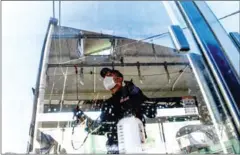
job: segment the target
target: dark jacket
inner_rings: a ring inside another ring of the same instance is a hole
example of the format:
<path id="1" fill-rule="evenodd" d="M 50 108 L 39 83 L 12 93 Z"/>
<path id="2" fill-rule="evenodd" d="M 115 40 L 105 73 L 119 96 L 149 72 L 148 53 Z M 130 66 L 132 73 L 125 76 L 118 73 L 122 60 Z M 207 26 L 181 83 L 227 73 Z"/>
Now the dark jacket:
<path id="1" fill-rule="evenodd" d="M 112 97 L 105 101 L 102 106 L 101 109 L 100 121 L 97 123 L 95 123 L 91 126 L 89 126 L 92 131 L 101 124 L 102 126 L 96 131 L 92 134 L 103 135 L 107 134 L 108 142 L 107 140 L 107 145 L 111 145 L 115 144 L 118 145 L 117 134 L 117 126 L 116 126 L 119 120 L 130 114 L 134 115 L 142 121 L 144 126 L 145 126 L 145 119 L 144 115 L 150 118 L 154 118 L 156 115 L 157 110 L 156 108 L 156 104 L 147 104 L 148 98 L 143 94 L 141 90 L 137 87 L 130 81 L 125 81 L 125 86 L 120 89 L 119 91 L 112 95 Z"/>
<path id="2" fill-rule="evenodd" d="M 145 128 L 145 116 L 149 118 L 155 118 L 157 112 L 156 103 L 152 104 L 150 103 L 146 103 L 150 100 L 145 96 L 140 89 L 133 84 L 132 81 L 125 81 L 125 86 L 123 87 L 111 97 L 103 103 L 101 107 L 101 111 L 100 120 L 94 121 L 87 117 L 86 115 L 81 115 L 84 113 L 79 109 L 75 109 L 75 114 L 79 119 L 83 117 L 88 120 L 87 121 L 87 126 L 86 130 L 96 135 L 107 135 L 107 148 L 114 145 L 118 146 L 117 129 L 117 125 L 118 121 L 125 117 L 129 115 L 133 115 L 140 119 L 143 123 L 143 124 Z M 108 150 L 108 153 L 114 154 L 118 152 Z M 79 112 L 80 113 L 76 114 L 78 110 Z M 146 133 L 145 131 L 145 136 L 147 136 Z"/>

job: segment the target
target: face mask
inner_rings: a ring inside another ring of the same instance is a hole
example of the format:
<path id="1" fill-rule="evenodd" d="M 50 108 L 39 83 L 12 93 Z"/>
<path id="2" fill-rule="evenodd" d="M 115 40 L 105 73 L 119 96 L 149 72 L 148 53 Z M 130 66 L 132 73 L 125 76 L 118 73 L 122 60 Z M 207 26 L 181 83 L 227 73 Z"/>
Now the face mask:
<path id="1" fill-rule="evenodd" d="M 104 86 L 106 90 L 110 90 L 115 87 L 116 83 L 114 82 L 113 77 L 108 77 L 108 76 L 104 78 L 103 83 Z"/>

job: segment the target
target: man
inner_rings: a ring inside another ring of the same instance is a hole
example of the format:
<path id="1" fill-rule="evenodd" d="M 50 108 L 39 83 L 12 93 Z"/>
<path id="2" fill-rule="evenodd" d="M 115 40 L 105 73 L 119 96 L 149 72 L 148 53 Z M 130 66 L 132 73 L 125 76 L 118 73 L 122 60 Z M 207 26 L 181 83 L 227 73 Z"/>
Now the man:
<path id="1" fill-rule="evenodd" d="M 141 120 L 145 128 L 145 120 L 144 115 L 150 118 L 154 118 L 156 114 L 156 104 L 145 104 L 144 102 L 149 99 L 143 94 L 141 90 L 132 83 L 132 81 L 123 81 L 123 76 L 118 70 L 112 70 L 108 68 L 103 68 L 99 74 L 104 78 L 103 83 L 105 89 L 111 91 L 112 95 L 109 99 L 104 102 L 101 109 L 100 121 L 96 122 L 93 121 L 85 115 L 83 113 L 78 106 L 75 110 L 75 116 L 77 116 L 78 120 L 82 120 L 87 119 L 87 131 L 94 131 L 93 134 L 103 135 L 106 134 L 108 139 L 106 144 L 108 152 L 108 154 L 119 154 L 118 148 L 117 127 L 116 126 L 119 120 L 125 117 L 133 115 Z M 96 131 L 93 130 L 99 126 L 99 124 L 103 125 Z M 126 84 L 123 87 L 123 82 Z M 146 131 L 145 134 L 146 137 Z"/>

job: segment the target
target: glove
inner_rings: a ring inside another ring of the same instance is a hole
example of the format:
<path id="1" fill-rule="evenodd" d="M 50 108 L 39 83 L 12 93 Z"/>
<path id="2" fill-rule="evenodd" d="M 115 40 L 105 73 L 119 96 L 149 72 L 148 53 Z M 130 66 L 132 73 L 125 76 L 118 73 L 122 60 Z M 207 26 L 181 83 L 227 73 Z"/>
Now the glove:
<path id="1" fill-rule="evenodd" d="M 84 117 L 84 113 L 79 107 L 78 105 L 77 107 L 73 109 L 73 118 L 75 122 L 76 120 L 77 125 L 80 121 L 81 119 L 81 122 L 84 120 L 83 115 Z"/>

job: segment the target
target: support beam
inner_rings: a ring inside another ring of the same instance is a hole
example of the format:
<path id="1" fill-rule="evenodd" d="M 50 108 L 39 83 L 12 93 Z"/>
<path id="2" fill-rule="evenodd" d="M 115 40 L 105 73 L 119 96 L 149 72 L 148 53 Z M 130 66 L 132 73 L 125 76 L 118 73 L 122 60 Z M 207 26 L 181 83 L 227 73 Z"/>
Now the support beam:
<path id="1" fill-rule="evenodd" d="M 79 101 L 74 100 L 72 101 L 64 101 L 63 103 L 62 110 L 59 104 L 60 101 L 52 102 L 56 104 L 48 104 L 49 101 L 47 100 L 44 102 L 48 103 L 44 105 L 44 112 L 42 113 L 47 113 L 66 112 L 72 112 L 73 109 L 77 106 Z M 181 101 L 182 101 L 182 97 L 164 97 L 160 98 L 152 98 L 145 104 L 157 103 L 158 108 L 183 108 L 184 106 Z M 100 110 L 102 105 L 105 102 L 102 100 L 81 100 L 81 103 L 83 104 L 79 104 L 80 108 L 84 111 L 98 111 Z M 196 106 L 195 104 L 194 106 Z"/>
<path id="2" fill-rule="evenodd" d="M 177 118 L 178 117 L 184 117 L 186 118 L 190 116 L 197 116 L 198 114 L 197 107 L 193 107 L 195 110 L 195 112 L 188 114 L 186 114 L 185 109 L 186 108 L 165 108 L 157 109 L 157 118 L 164 118 L 168 120 L 169 119 L 173 119 L 173 117 Z M 72 121 L 73 114 L 71 113 L 73 112 L 65 112 L 61 113 L 55 112 L 57 113 L 44 113 L 40 114 L 39 121 L 40 122 L 51 122 L 53 123 L 59 121 L 59 122 Z M 95 119 L 100 115 L 101 111 L 97 110 L 98 111 L 87 111 L 84 113 L 90 117 L 90 118 Z M 60 124 L 64 124 L 66 123 L 62 123 Z"/>
<path id="3" fill-rule="evenodd" d="M 136 58 L 135 54 L 127 53 L 123 55 L 125 58 L 129 58 L 131 59 L 135 58 L 136 59 L 140 57 L 141 58 L 143 57 L 150 58 L 154 57 L 153 53 L 139 53 Z M 186 56 L 184 55 L 174 55 L 166 54 L 156 53 L 156 55 L 158 59 L 161 58 L 183 58 Z M 102 57 L 106 59 L 108 59 L 111 57 L 107 55 L 91 55 L 88 53 L 84 55 L 86 58 L 87 59 L 98 58 Z M 52 52 L 52 54 L 51 52 L 49 58 L 54 59 L 56 57 L 58 57 L 58 53 L 57 55 L 56 52 Z M 63 51 L 61 56 L 64 57 L 69 58 L 69 56 L 68 51 Z M 108 49 L 107 47 L 106 49 Z M 98 50 L 97 52 L 99 52 Z"/>
<path id="4" fill-rule="evenodd" d="M 146 118 L 146 124 L 153 124 L 158 122 L 159 121 L 163 123 L 168 122 L 179 122 L 190 121 L 194 121 L 194 122 L 198 121 L 200 125 L 199 116 L 195 115 L 190 115 L 188 116 L 183 116 L 171 117 L 165 116 L 167 117 L 148 118 Z M 42 131 L 57 130 L 57 122 L 59 121 L 53 121 L 55 120 L 48 122 L 39 122 L 40 125 L 40 123 L 42 124 L 42 128 L 38 128 Z M 65 127 L 65 123 L 66 124 L 73 120 L 68 119 L 68 117 L 64 117 L 66 118 L 60 118 L 63 120 L 67 120 L 65 121 L 60 121 L 61 127 Z M 69 128 L 64 128 L 67 130 L 73 131 L 72 130 L 72 129 L 69 125 Z M 56 116 L 50 116 L 52 119 L 56 118 Z M 94 117 L 96 117 L 95 115 Z"/>
<path id="5" fill-rule="evenodd" d="M 78 39 L 127 39 L 127 38 L 115 36 L 106 35 L 102 34 L 54 34 L 53 36 L 52 34 L 52 39 L 75 39 L 73 38 Z"/>
<path id="6" fill-rule="evenodd" d="M 88 64 L 84 63 L 76 64 L 70 64 L 64 63 L 66 64 L 49 64 L 48 66 L 49 68 L 56 67 L 74 67 L 74 65 L 77 65 L 79 67 L 112 67 L 112 63 L 94 63 Z M 165 65 L 165 61 L 164 63 L 140 63 L 141 66 L 165 66 L 163 65 L 172 66 L 184 66 L 189 65 L 189 63 L 183 62 L 166 62 L 166 63 Z M 126 66 L 130 67 L 132 66 L 136 66 L 139 64 L 137 63 L 124 63 L 125 68 Z M 114 63 L 114 67 L 115 66 L 121 67 L 123 65 L 120 63 Z"/>
<path id="7" fill-rule="evenodd" d="M 93 68 L 94 71 L 92 72 L 94 72 L 93 77 L 93 92 L 96 93 L 96 67 Z"/>
<path id="8" fill-rule="evenodd" d="M 54 30 L 54 28 L 57 24 L 57 19 L 53 18 L 52 17 L 49 21 L 48 27 L 47 30 L 43 44 L 42 51 L 40 59 L 39 68 L 37 78 L 37 82 L 36 82 L 34 99 L 33 104 L 32 117 L 29 134 L 30 138 L 29 142 L 29 146 L 27 152 L 28 153 L 32 152 L 35 148 L 36 139 L 35 141 L 37 134 L 36 130 L 37 132 L 38 125 L 36 124 L 37 120 L 38 113 L 41 109 L 40 104 L 41 106 L 43 105 L 42 102 L 44 98 L 45 90 L 45 80 L 46 76 L 45 74 L 47 67 L 48 59 L 47 59 L 49 55 L 51 42 L 51 36 Z"/>
<path id="9" fill-rule="evenodd" d="M 178 103 L 179 105 L 179 106 L 183 107 L 184 105 L 179 102 L 181 102 L 183 97 L 157 97 L 155 98 L 149 98 L 149 101 L 164 102 L 164 105 L 163 106 L 168 104 L 169 103 L 170 103 L 172 104 L 169 104 L 169 108 L 173 106 L 172 102 L 174 103 Z M 76 104 L 85 105 L 99 104 L 103 102 L 105 100 L 101 99 L 92 100 L 86 99 L 80 99 L 80 101 L 83 101 L 79 103 L 79 101 L 75 99 L 71 100 L 64 100 L 63 104 L 66 105 L 78 105 Z M 55 100 L 51 102 L 51 105 L 59 105 L 61 102 L 61 100 Z M 49 105 L 49 100 L 45 100 L 45 105 Z M 196 101 L 196 97 L 195 96 L 191 96 L 195 99 Z M 159 105 L 162 105 L 160 102 Z"/>
<path id="10" fill-rule="evenodd" d="M 174 91 L 175 86 L 182 76 L 187 68 L 189 67 L 187 65 L 180 73 L 176 80 L 174 82 L 172 86 L 172 89 L 170 90 Z"/>
<path id="11" fill-rule="evenodd" d="M 170 75 L 168 69 L 167 64 L 168 63 L 164 62 L 164 68 L 167 75 L 168 82 L 170 85 L 171 80 Z"/>
<path id="12" fill-rule="evenodd" d="M 230 32 L 229 34 L 232 40 L 237 47 L 240 53 L 240 33 L 236 32 Z"/>
<path id="13" fill-rule="evenodd" d="M 195 4 L 201 13 L 204 19 L 207 23 L 213 34 L 216 38 L 219 45 L 220 45 L 221 49 L 222 50 L 225 57 L 223 61 L 229 63 L 227 64 L 233 68 L 231 68 L 232 76 L 234 73 L 238 74 L 238 78 L 240 78 L 240 54 L 237 48 L 232 41 L 230 37 L 220 22 L 217 18 L 213 13 L 209 6 L 208 6 L 206 2 L 202 1 L 200 2 L 194 1 Z M 237 103 L 240 103 L 240 97 L 237 99 L 239 99 Z M 215 51 L 217 54 L 218 56 L 218 53 L 219 52 Z M 240 80 L 239 82 L 239 86 L 240 86 Z M 227 72 L 227 71 L 228 70 L 224 71 Z M 239 88 L 240 90 L 240 87 L 237 88 Z"/>
<path id="14" fill-rule="evenodd" d="M 162 90 L 157 92 L 152 90 L 153 91 L 150 91 L 142 90 L 145 95 L 152 98 L 165 97 L 175 97 L 188 96 L 188 89 L 175 89 L 174 91 L 168 90 Z M 105 100 L 106 99 L 112 96 L 111 95 L 109 92 L 101 92 L 97 91 L 96 93 L 93 93 L 93 91 L 90 92 L 79 92 L 78 97 L 79 99 L 84 100 L 93 100 L 95 96 L 99 97 L 96 99 L 104 99 L 105 96 Z M 50 99 L 50 95 L 52 100 L 60 100 L 61 98 L 61 94 L 51 94 L 51 92 L 49 92 L 45 94 L 45 100 L 48 99 Z M 77 99 L 76 95 L 76 91 L 74 92 L 65 92 L 65 100 L 75 100 Z M 152 93 L 155 92 L 157 93 Z"/>

